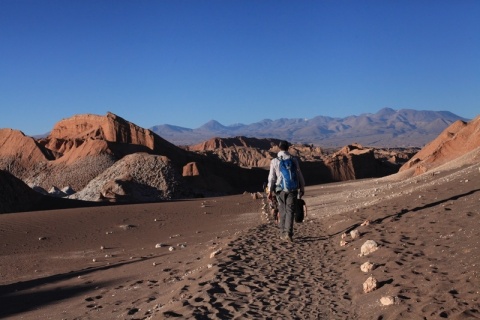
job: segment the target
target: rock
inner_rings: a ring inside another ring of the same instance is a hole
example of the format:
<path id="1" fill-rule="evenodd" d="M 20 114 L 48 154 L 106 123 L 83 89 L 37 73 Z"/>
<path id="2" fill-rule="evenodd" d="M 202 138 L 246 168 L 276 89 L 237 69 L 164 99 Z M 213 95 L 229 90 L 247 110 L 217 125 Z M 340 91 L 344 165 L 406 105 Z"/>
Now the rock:
<path id="1" fill-rule="evenodd" d="M 415 158 L 413 158 L 402 166 L 399 171 L 401 172 L 415 167 L 415 175 L 418 175 L 453 160 L 474 150 L 480 146 L 480 140 L 478 136 L 480 125 L 480 117 L 477 117 L 469 122 L 457 120 L 448 127 L 435 139 L 429 143 L 417 153 L 415 154 Z"/>
<path id="2" fill-rule="evenodd" d="M 370 272 L 376 268 L 375 264 L 370 262 L 371 261 L 368 261 L 363 264 L 362 264 L 360 268 L 362 272 L 366 273 Z"/>
<path id="3" fill-rule="evenodd" d="M 76 192 L 71 186 L 67 186 L 61 189 L 61 191 L 67 195 L 71 195 L 75 193 Z"/>
<path id="4" fill-rule="evenodd" d="M 357 230 L 352 230 L 350 233 L 350 235 L 352 239 L 356 239 L 360 237 L 360 232 Z"/>
<path id="5" fill-rule="evenodd" d="M 365 220 L 361 225 L 362 226 L 366 226 L 370 224 L 370 221 L 369 220 Z"/>
<path id="6" fill-rule="evenodd" d="M 221 253 L 221 249 L 217 250 L 213 252 L 210 254 L 210 258 L 213 258 L 214 257 L 220 253 Z"/>
<path id="7" fill-rule="evenodd" d="M 398 298 L 395 296 L 385 296 L 380 299 L 380 303 L 384 306 L 387 306 L 392 305 L 398 303 Z"/>
<path id="8" fill-rule="evenodd" d="M 347 241 L 343 240 L 340 241 L 340 246 L 342 247 L 347 245 L 349 243 Z"/>
<path id="9" fill-rule="evenodd" d="M 347 233 L 343 233 L 341 236 L 342 239 L 346 239 L 347 237 Z"/>
<path id="10" fill-rule="evenodd" d="M 126 224 L 128 225 L 121 225 L 118 227 L 124 230 L 128 230 L 137 227 L 134 225 Z"/>
<path id="11" fill-rule="evenodd" d="M 52 186 L 50 190 L 48 192 L 49 195 L 59 197 L 65 197 L 67 194 L 63 192 L 58 188 L 54 186 Z"/>
<path id="12" fill-rule="evenodd" d="M 378 250 L 378 245 L 375 241 L 371 240 L 367 240 L 361 247 L 361 251 L 360 256 L 365 256 L 377 250 Z"/>
<path id="13" fill-rule="evenodd" d="M 162 243 L 157 243 L 155 246 L 155 248 L 161 248 L 163 246 Z"/>
<path id="14" fill-rule="evenodd" d="M 376 279 L 372 276 L 371 276 L 363 283 L 363 287 L 364 293 L 368 293 L 373 291 L 377 289 L 378 283 Z"/>
<path id="15" fill-rule="evenodd" d="M 169 251 L 174 251 L 175 249 L 175 248 L 171 246 L 170 248 L 169 246 Z"/>

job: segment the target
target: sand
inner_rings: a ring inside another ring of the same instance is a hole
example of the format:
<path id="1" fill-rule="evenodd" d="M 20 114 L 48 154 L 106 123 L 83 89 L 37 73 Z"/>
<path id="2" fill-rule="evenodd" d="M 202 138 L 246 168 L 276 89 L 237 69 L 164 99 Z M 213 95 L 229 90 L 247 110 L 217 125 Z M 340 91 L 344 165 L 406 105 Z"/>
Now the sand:
<path id="1" fill-rule="evenodd" d="M 480 172 L 477 164 L 456 169 L 443 169 L 417 177 L 398 180 L 400 176 L 312 186 L 306 189 L 308 216 L 304 223 L 296 224 L 293 243 L 280 241 L 275 224 L 262 214 L 263 199 L 254 199 L 248 195 L 160 203 L 35 212 L 0 215 L 0 319 L 160 319 L 171 318 L 206 319 L 480 319 L 480 206 Z M 379 246 L 378 250 L 366 256 L 358 256 L 365 240 L 374 240 Z M 370 275 L 377 279 L 378 288 L 370 293 L 363 293 L 363 283 Z M 366 260 L 374 263 L 377 267 L 366 274 L 359 268 Z M 393 297 L 394 305 L 383 306 L 380 301 L 385 296 Z M 360 238 L 352 239 L 348 233 L 353 230 L 360 231 Z"/>

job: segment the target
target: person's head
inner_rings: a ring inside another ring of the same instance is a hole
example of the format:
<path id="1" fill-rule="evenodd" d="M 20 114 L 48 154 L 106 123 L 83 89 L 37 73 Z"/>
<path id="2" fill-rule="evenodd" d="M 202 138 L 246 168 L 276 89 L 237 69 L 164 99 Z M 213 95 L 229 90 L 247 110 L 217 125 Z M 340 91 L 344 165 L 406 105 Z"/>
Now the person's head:
<path id="1" fill-rule="evenodd" d="M 285 141 L 281 141 L 279 144 L 279 149 L 283 151 L 288 151 L 289 147 L 290 146 L 288 142 L 284 140 Z"/>

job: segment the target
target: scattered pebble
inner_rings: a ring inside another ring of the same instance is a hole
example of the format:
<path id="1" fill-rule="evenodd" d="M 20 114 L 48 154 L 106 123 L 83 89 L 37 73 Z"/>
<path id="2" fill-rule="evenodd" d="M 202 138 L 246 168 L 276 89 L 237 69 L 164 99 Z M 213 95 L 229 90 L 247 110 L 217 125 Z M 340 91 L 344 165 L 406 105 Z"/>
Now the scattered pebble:
<path id="1" fill-rule="evenodd" d="M 175 249 L 172 245 L 170 248 L 169 246 L 169 251 L 174 251 Z"/>
<path id="2" fill-rule="evenodd" d="M 360 237 L 360 232 L 357 230 L 352 230 L 350 233 L 350 235 L 352 239 L 356 239 Z"/>
<path id="3" fill-rule="evenodd" d="M 384 306 L 387 306 L 392 305 L 398 303 L 398 298 L 395 296 L 385 296 L 380 299 L 380 303 Z"/>
<path id="4" fill-rule="evenodd" d="M 213 258 L 214 257 L 220 253 L 221 253 L 221 249 L 217 250 L 213 252 L 210 254 L 210 258 Z"/>

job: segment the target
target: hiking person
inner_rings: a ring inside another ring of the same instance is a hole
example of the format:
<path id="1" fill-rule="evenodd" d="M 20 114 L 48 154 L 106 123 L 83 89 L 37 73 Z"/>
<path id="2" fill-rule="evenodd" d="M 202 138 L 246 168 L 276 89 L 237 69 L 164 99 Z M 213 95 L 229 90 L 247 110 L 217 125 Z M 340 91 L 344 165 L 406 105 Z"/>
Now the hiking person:
<path id="1" fill-rule="evenodd" d="M 272 159 L 270 166 L 268 181 L 269 199 L 271 200 L 277 196 L 280 219 L 279 221 L 280 237 L 282 240 L 293 241 L 293 231 L 295 204 L 296 200 L 304 195 L 304 188 L 305 184 L 303 176 L 300 169 L 298 160 L 288 153 L 290 145 L 286 140 L 279 143 L 279 151 L 276 158 Z"/>

